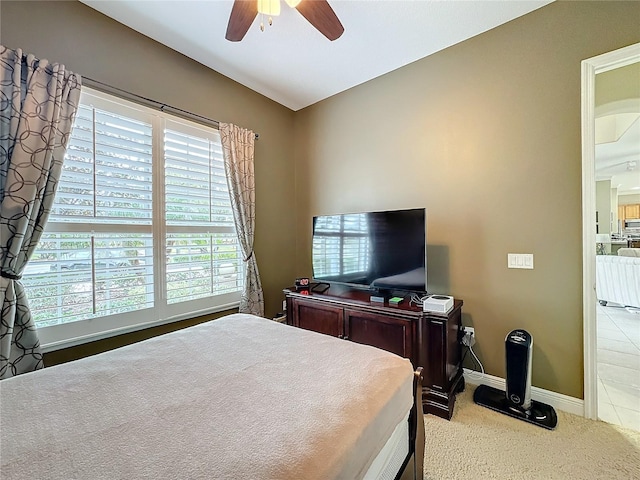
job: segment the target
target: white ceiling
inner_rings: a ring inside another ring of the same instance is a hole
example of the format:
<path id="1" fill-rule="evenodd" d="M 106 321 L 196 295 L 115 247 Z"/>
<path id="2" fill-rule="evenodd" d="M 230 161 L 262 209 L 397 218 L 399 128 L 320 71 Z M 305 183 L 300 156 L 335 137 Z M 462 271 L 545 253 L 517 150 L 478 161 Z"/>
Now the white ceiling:
<path id="1" fill-rule="evenodd" d="M 628 113 L 608 115 L 596 118 L 595 132 L 596 136 L 595 157 L 596 180 L 606 180 L 611 179 L 611 186 L 618 189 L 618 194 L 640 194 L 640 108 L 638 113 Z"/>
<path id="2" fill-rule="evenodd" d="M 209 67 L 295 111 L 486 31 L 550 3 L 553 0 L 476 0 L 472 1 L 450 0 L 328 0 L 345 28 L 344 34 L 334 42 L 329 41 L 309 24 L 299 13 L 282 2 L 282 14 L 261 32 L 259 14 L 242 42 L 229 42 L 224 38 L 233 0 L 202 1 L 194 0 L 80 0 L 85 4 L 147 36 Z"/>

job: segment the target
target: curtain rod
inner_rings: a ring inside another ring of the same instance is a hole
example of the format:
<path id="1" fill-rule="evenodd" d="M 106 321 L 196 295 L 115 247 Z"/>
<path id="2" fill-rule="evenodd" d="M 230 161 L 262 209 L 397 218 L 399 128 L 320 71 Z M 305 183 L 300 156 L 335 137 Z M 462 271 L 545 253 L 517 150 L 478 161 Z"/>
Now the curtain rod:
<path id="1" fill-rule="evenodd" d="M 179 115 L 187 118 L 188 119 L 195 119 L 200 121 L 204 121 L 219 129 L 219 121 L 172 106 L 125 90 L 85 76 L 82 76 L 83 84 L 88 80 L 88 88 L 93 86 L 98 89 L 107 90 L 107 93 L 117 93 L 121 96 L 128 97 L 128 99 L 141 100 L 149 106 L 153 107 L 161 111 L 168 109 L 178 112 Z M 255 139 L 259 139 L 259 134 L 255 132 Z"/>

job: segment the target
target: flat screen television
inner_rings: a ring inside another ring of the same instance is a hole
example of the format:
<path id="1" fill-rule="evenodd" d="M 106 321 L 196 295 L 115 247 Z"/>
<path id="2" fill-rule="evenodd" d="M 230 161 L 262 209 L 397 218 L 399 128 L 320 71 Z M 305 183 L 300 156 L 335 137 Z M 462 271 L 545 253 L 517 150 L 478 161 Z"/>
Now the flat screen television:
<path id="1" fill-rule="evenodd" d="M 331 284 L 336 283 L 381 292 L 401 291 L 406 292 L 426 292 L 426 210 L 422 208 L 317 216 L 313 218 L 312 259 L 314 281 Z"/>

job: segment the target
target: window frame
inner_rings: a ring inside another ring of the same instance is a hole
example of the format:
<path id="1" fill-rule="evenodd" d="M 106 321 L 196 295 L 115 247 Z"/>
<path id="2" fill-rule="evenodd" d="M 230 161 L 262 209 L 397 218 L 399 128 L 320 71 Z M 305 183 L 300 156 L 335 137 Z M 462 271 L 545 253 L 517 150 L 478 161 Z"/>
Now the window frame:
<path id="1" fill-rule="evenodd" d="M 81 104 L 89 104 L 96 108 L 131 118 L 132 110 L 136 112 L 135 119 L 149 122 L 152 127 L 152 215 L 150 224 L 134 223 L 127 225 L 123 222 L 114 224 L 48 221 L 44 233 L 151 233 L 153 244 L 153 269 L 154 303 L 153 307 L 37 328 L 42 350 L 47 352 L 117 335 L 237 308 L 239 304 L 244 276 L 244 265 L 239 261 L 237 291 L 171 304 L 167 302 L 166 261 L 166 240 L 168 230 L 200 233 L 204 228 L 175 227 L 167 228 L 165 201 L 165 130 L 168 125 L 179 125 L 186 131 L 213 134 L 214 127 L 161 111 L 95 88 L 82 86 Z M 208 226 L 209 233 L 234 233 L 236 228 Z"/>

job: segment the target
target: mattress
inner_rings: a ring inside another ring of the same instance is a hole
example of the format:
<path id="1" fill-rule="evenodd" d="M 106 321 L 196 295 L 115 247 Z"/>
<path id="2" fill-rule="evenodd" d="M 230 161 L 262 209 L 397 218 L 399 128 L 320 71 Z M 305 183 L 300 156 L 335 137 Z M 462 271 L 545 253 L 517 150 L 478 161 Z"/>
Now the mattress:
<path id="1" fill-rule="evenodd" d="M 397 425 L 392 434 L 374 460 L 364 476 L 364 480 L 395 480 L 396 476 L 409 453 L 409 412 L 406 417 Z"/>
<path id="2" fill-rule="evenodd" d="M 299 329 L 249 315 L 237 314 L 74 362 L 0 381 L 0 476 L 3 480 L 20 478 L 79 479 L 183 478 L 198 479 L 362 479 L 411 407 L 413 370 L 409 361 L 382 350 Z"/>

